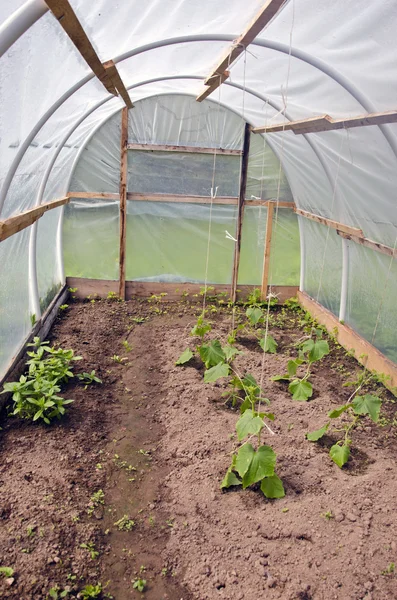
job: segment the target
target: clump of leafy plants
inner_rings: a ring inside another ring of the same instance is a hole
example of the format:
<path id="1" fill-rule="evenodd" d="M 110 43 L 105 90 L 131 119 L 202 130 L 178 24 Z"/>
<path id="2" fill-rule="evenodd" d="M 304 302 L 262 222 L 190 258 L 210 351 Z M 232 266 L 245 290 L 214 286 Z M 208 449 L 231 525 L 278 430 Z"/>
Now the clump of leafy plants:
<path id="1" fill-rule="evenodd" d="M 85 384 L 85 388 L 86 390 L 87 386 L 93 383 L 97 383 L 101 384 L 102 380 L 96 376 L 95 371 L 96 370 L 92 370 L 91 373 L 85 372 L 78 374 L 77 373 L 77 378 L 83 383 Z"/>
<path id="2" fill-rule="evenodd" d="M 263 445 L 261 439 L 262 431 L 265 429 L 272 434 L 274 433 L 264 419 L 274 421 L 274 413 L 261 412 L 261 403 L 270 404 L 269 399 L 261 397 L 261 389 L 252 378 L 251 383 L 246 385 L 241 381 L 245 394 L 245 399 L 240 409 L 241 415 L 236 424 L 237 438 L 241 445 L 233 452 L 232 461 L 221 484 L 221 489 L 242 485 L 243 489 L 260 482 L 260 489 L 267 498 L 282 498 L 285 494 L 282 482 L 275 472 L 276 460 L 276 455 L 273 449 L 268 445 Z M 256 438 L 256 447 L 250 442 Z"/>
<path id="3" fill-rule="evenodd" d="M 35 337 L 33 343 L 27 345 L 34 348 L 27 353 L 30 358 L 27 362 L 28 372 L 20 377 L 19 381 L 4 384 L 3 393 L 12 392 L 13 407 L 10 414 L 35 421 L 42 419 L 47 425 L 55 418 L 60 419 L 66 412 L 65 406 L 73 402 L 73 400 L 66 400 L 58 395 L 61 390 L 61 385 L 73 377 L 73 363 L 83 357 L 75 356 L 73 350 L 66 350 L 49 346 L 49 342 L 41 342 L 40 338 Z"/>
<path id="4" fill-rule="evenodd" d="M 329 346 L 327 341 L 318 336 L 314 339 L 310 338 L 300 344 L 298 357 L 294 359 L 289 360 L 287 364 L 287 373 L 282 375 L 277 375 L 270 378 L 274 381 L 288 382 L 288 390 L 294 400 L 301 401 L 307 401 L 313 396 L 313 388 L 312 384 L 309 380 L 311 373 L 312 365 L 320 360 L 329 353 Z M 298 367 L 305 365 L 305 371 L 302 377 L 297 376 Z"/>
<path id="5" fill-rule="evenodd" d="M 147 585 L 147 581 L 144 579 L 140 578 L 136 578 L 136 579 L 132 581 L 133 585 L 133 589 L 137 589 L 138 591 L 142 593 L 145 589 Z"/>
<path id="6" fill-rule="evenodd" d="M 131 531 L 135 525 L 134 521 L 130 519 L 128 515 L 124 515 L 123 517 L 114 523 L 114 526 L 120 531 Z"/>
<path id="7" fill-rule="evenodd" d="M 348 462 L 350 454 L 350 450 L 352 442 L 351 438 L 351 434 L 361 418 L 367 416 L 374 422 L 378 423 L 382 401 L 379 397 L 370 394 L 366 394 L 362 396 L 355 396 L 353 400 L 335 409 L 331 410 L 328 414 L 329 421 L 322 427 L 306 434 L 308 440 L 314 442 L 318 441 L 328 432 L 332 431 L 343 434 L 340 439 L 331 447 L 329 454 L 334 463 L 341 468 Z M 340 418 L 343 414 L 349 418 L 342 423 L 339 421 L 339 426 L 335 424 L 335 420 Z"/>
<path id="8" fill-rule="evenodd" d="M 87 585 L 79 592 L 83 600 L 91 600 L 96 599 L 101 597 L 103 589 L 101 583 L 97 583 L 99 584 L 91 585 Z"/>

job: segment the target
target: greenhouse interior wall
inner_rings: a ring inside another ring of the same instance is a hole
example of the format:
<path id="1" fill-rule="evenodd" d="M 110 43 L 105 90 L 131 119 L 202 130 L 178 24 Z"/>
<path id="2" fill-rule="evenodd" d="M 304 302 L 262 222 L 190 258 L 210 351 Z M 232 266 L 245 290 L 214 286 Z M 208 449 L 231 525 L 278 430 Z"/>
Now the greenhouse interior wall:
<path id="1" fill-rule="evenodd" d="M 151 10 L 141 16 L 139 29 L 123 30 L 129 11 L 139 10 L 137 1 L 114 10 L 110 2 L 70 2 L 103 61 L 113 58 L 135 106 L 128 111 L 128 144 L 207 147 L 214 153 L 174 152 L 139 149 L 128 150 L 127 194 L 140 196 L 127 200 L 126 253 L 127 281 L 168 283 L 231 284 L 241 175 L 241 153 L 223 154 L 221 150 L 242 150 L 246 122 L 255 128 L 325 114 L 338 118 L 391 109 L 397 90 L 392 74 L 394 31 L 387 23 L 387 13 L 375 9 L 356 13 L 360 3 L 319 2 L 313 16 L 308 3 L 289 1 L 233 67 L 233 76 L 200 104 L 195 98 L 216 55 L 228 48 L 241 28 L 241 14 L 238 0 L 220 3 L 227 9 L 220 20 L 207 2 L 206 10 L 187 0 L 182 11 L 169 10 L 168 18 L 160 22 L 156 15 L 161 2 L 151 2 Z M 117 281 L 119 269 L 119 199 L 120 173 L 121 98 L 108 94 L 43 1 L 2 3 L 0 10 L 1 32 L 5 50 L 1 58 L 1 114 L 0 203 L 2 221 L 70 193 L 70 203 L 48 211 L 36 222 L 0 243 L 2 278 L 0 293 L 0 370 L 2 377 L 37 322 L 70 277 Z M 291 131 L 259 134 L 251 133 L 245 194 L 238 285 L 261 286 L 268 207 L 257 200 L 275 202 L 269 286 L 297 286 L 393 361 L 397 361 L 395 337 L 397 277 L 395 258 L 396 236 L 397 124 L 389 124 L 298 135 Z M 392 250 L 391 258 L 340 236 L 337 231 L 278 204 L 290 202 L 298 209 L 361 230 L 365 237 Z M 358 31 L 379 36 L 357 53 L 346 55 L 338 50 L 354 42 L 341 21 L 341 12 L 346 20 L 354 14 Z M 335 25 L 330 33 L 321 23 L 328 42 L 319 46 L 317 22 L 323 9 Z M 203 197 L 203 203 L 146 199 L 157 194 Z M 244 13 L 254 15 L 261 2 L 247 0 Z M 218 204 L 221 197 L 235 198 L 235 202 Z M 377 72 L 376 85 L 368 74 Z"/>

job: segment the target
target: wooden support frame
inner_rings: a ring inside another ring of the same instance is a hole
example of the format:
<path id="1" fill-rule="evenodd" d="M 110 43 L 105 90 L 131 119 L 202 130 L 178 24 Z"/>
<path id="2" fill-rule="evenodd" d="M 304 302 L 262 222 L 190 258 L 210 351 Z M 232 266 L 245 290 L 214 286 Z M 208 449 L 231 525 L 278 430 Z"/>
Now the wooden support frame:
<path id="1" fill-rule="evenodd" d="M 176 283 L 152 282 L 126 281 L 126 300 L 131 299 L 133 297 L 149 297 L 154 294 L 157 295 L 164 293 L 167 295 L 162 298 L 162 302 L 185 299 L 186 293 L 189 297 L 200 293 L 204 287 L 203 283 Z M 118 293 L 118 280 L 103 280 L 84 278 L 71 278 L 67 277 L 67 286 L 76 290 L 73 294 L 74 297 L 84 300 L 88 296 L 102 298 L 106 298 L 109 292 Z M 282 302 L 296 295 L 298 290 L 298 286 L 276 286 L 271 288 L 278 297 L 280 302 Z M 222 293 L 222 294 L 230 295 L 230 285 L 226 284 L 211 284 L 208 293 L 209 296 Z M 237 300 L 246 300 L 247 296 L 258 286 L 252 285 L 240 285 L 237 291 Z"/>
<path id="2" fill-rule="evenodd" d="M 383 383 L 392 391 L 393 395 L 397 395 L 397 365 L 392 362 L 371 344 L 363 338 L 349 326 L 341 323 L 337 317 L 304 292 L 298 291 L 297 293 L 298 299 L 302 307 L 308 311 L 321 325 L 325 326 L 331 335 L 335 335 L 338 342 L 341 345 L 348 351 L 352 351 L 356 359 L 368 369 L 385 375 L 389 378 Z"/>
<path id="3" fill-rule="evenodd" d="M 202 147 L 175 145 L 145 144 L 133 143 L 127 143 L 127 149 L 130 150 L 158 152 L 162 152 L 163 151 L 202 154 L 231 155 L 240 156 L 243 151 L 236 149 L 228 149 L 220 148 Z"/>
<path id="4" fill-rule="evenodd" d="M 247 122 L 244 129 L 243 150 L 241 162 L 240 185 L 238 204 L 238 212 L 237 216 L 234 254 L 231 291 L 231 299 L 233 303 L 236 301 L 237 286 L 240 257 L 243 219 L 248 169 L 250 141 L 250 126 Z"/>
<path id="5" fill-rule="evenodd" d="M 352 227 L 341 223 L 303 210 L 295 207 L 294 212 L 298 215 L 310 219 L 319 223 L 330 227 L 334 229 L 338 232 L 342 232 L 354 236 L 359 237 L 363 237 L 363 233 L 361 229 Z"/>
<path id="6" fill-rule="evenodd" d="M 390 257 L 397 258 L 397 248 L 393 248 L 383 244 L 374 241 L 365 237 L 361 237 L 339 231 L 336 233 L 341 237 L 345 239 L 353 241 L 355 243 L 359 244 Z"/>
<path id="7" fill-rule="evenodd" d="M 224 54 L 203 83 L 211 89 L 205 89 L 197 96 L 196 100 L 200 102 L 221 85 L 225 79 L 229 76 L 228 69 L 237 58 L 243 53 L 246 48 L 270 22 L 279 11 L 285 3 L 285 0 L 267 0 L 259 11 L 243 32 L 235 41 L 232 45 Z"/>
<path id="8" fill-rule="evenodd" d="M 117 69 L 113 61 L 101 62 L 93 46 L 75 13 L 68 0 L 46 0 L 47 5 L 90 68 L 101 82 L 109 93 L 116 96 L 120 94 L 129 109 L 133 107 L 127 91 L 121 79 Z"/>
<path id="9" fill-rule="evenodd" d="M 261 126 L 252 128 L 252 133 L 270 133 L 288 131 L 292 130 L 296 134 L 316 133 L 326 131 L 385 124 L 397 122 L 397 110 L 391 110 L 377 113 L 371 113 L 354 117 L 349 117 L 342 119 L 334 119 L 327 114 L 320 116 L 311 117 L 306 119 L 294 121 L 290 121 L 279 124 Z"/>
<path id="10" fill-rule="evenodd" d="M 274 208 L 275 202 L 269 202 L 267 210 L 266 229 L 264 251 L 264 258 L 262 275 L 261 292 L 261 299 L 264 301 L 267 295 L 270 267 L 271 245 L 272 238 L 273 220 Z"/>
<path id="11" fill-rule="evenodd" d="M 121 115 L 121 136 L 120 159 L 120 200 L 119 217 L 120 221 L 119 225 L 120 229 L 119 271 L 119 297 L 125 300 L 125 290 L 126 268 L 125 262 L 126 250 L 126 231 L 127 209 L 127 162 L 128 124 L 128 108 L 123 108 Z"/>
<path id="12" fill-rule="evenodd" d="M 24 229 L 30 226 L 48 211 L 69 203 L 70 198 L 67 196 L 62 198 L 49 202 L 28 210 L 22 213 L 4 220 L 0 222 L 0 242 Z"/>

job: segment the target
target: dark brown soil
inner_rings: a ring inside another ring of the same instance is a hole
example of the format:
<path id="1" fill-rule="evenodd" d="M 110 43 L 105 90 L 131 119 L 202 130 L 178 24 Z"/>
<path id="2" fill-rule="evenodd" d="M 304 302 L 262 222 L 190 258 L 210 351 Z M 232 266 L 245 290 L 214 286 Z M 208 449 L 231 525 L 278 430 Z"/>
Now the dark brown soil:
<path id="1" fill-rule="evenodd" d="M 313 369 L 314 396 L 308 403 L 294 402 L 283 384 L 271 382 L 269 376 L 283 372 L 289 355 L 295 352 L 291 344 L 305 335 L 294 312 L 273 315 L 271 332 L 280 345 L 278 354 L 264 356 L 264 388 L 276 417 L 273 427 L 276 435 L 266 438 L 278 454 L 278 473 L 284 482 L 286 497 L 270 501 L 255 489 L 221 492 L 219 485 L 230 461 L 238 412 L 223 404 L 224 384 L 204 385 L 200 364 L 194 361 L 186 367 L 175 367 L 176 358 L 193 341 L 189 334 L 197 313 L 197 306 L 186 304 L 98 301 L 72 304 L 53 329 L 50 340 L 83 356 L 75 371 L 96 371 L 104 384 L 87 386 L 69 383 L 62 395 L 75 400 L 63 421 L 49 426 L 3 417 L 0 445 L 0 565 L 14 568 L 13 581 L 0 576 L 0 598 L 48 599 L 51 588 L 70 591 L 66 598 L 76 598 L 84 586 L 101 582 L 106 593 L 118 600 L 143 597 L 149 600 L 255 600 L 259 599 L 378 600 L 397 598 L 397 580 L 391 565 L 397 562 L 395 504 L 397 486 L 395 404 L 390 393 L 384 389 L 381 426 L 364 418 L 353 434 L 352 457 L 341 471 L 327 456 L 336 434 L 315 445 L 305 440 L 305 433 L 323 425 L 329 409 L 345 402 L 354 388 L 341 386 L 360 370 L 356 362 L 337 347 Z M 249 335 L 236 344 L 244 353 L 234 361 L 240 372 L 249 372 L 261 379 L 262 351 Z M 225 339 L 232 323 L 230 312 L 213 309 L 214 331 L 208 336 Z M 105 502 L 90 513 L 90 497 L 103 489 Z M 136 523 L 130 531 L 119 531 L 115 523 L 125 515 Z M 143 596 L 132 585 L 138 577 L 148 583 Z M 93 544 L 99 556 L 94 559 L 82 544 Z M 115 355 L 128 359 L 120 365 L 111 359 Z"/>

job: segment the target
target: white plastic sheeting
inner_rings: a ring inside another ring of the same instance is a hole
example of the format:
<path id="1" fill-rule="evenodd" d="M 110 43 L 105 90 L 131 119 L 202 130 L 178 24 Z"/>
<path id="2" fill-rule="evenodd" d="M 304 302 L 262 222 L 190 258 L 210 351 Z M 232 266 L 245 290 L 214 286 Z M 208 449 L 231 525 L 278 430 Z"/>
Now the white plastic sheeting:
<path id="1" fill-rule="evenodd" d="M 394 0 L 386 0 L 380 5 L 369 0 L 329 0 L 290 0 L 231 70 L 231 80 L 212 95 L 213 100 L 226 106 L 254 125 L 283 121 L 282 108 L 290 120 L 326 113 L 337 118 L 394 108 L 397 89 L 395 69 L 397 63 L 396 40 L 397 13 Z M 76 122 L 108 96 L 52 15 L 48 12 L 29 28 L 0 59 L 0 193 L 1 219 L 35 205 L 44 173 L 59 144 Z M 138 0 L 115 5 L 107 0 L 70 0 L 102 61 L 121 58 L 118 68 L 133 101 L 166 93 L 183 93 L 195 96 L 202 88 L 202 79 L 263 4 L 261 0 L 219 0 L 215 3 L 205 0 L 149 0 L 143 4 Z M 394 247 L 397 231 L 396 197 L 397 181 L 397 124 L 351 130 L 295 136 L 292 132 L 267 135 L 267 141 L 282 163 L 296 206 L 363 229 L 365 236 Z M 304 223 L 301 227 L 304 264 L 302 288 L 314 294 L 316 277 L 322 278 L 324 302 L 337 314 L 341 264 L 340 241 L 324 227 Z M 102 120 L 123 104 L 112 97 L 81 123 L 58 158 L 42 199 L 49 200 L 67 191 L 70 169 L 83 141 Z M 355 291 L 360 289 L 351 275 L 359 273 L 365 260 L 365 279 L 378 287 L 387 282 L 387 296 L 395 297 L 396 277 L 389 277 L 388 265 L 384 258 L 356 248 L 349 255 L 348 313 L 351 324 L 358 322 Z M 31 303 L 20 290 L 26 287 L 26 280 L 7 273 L 18 256 L 28 260 L 29 231 L 1 244 L 3 280 L 8 287 L 2 290 L 1 320 L 7 314 L 3 302 L 13 305 L 13 298 L 24 298 L 24 324 L 29 322 Z M 42 256 L 53 254 L 52 268 L 38 261 L 40 297 L 46 296 L 46 287 L 61 283 L 62 268 L 53 247 L 59 239 L 46 231 L 57 229 L 55 215 L 39 224 L 37 252 Z M 146 128 L 144 139 L 158 142 L 156 131 L 165 138 L 170 114 L 160 122 L 149 106 L 145 116 L 133 109 Z M 89 164 L 84 152 L 76 174 L 88 184 L 100 185 L 100 169 L 97 162 Z M 394 316 L 387 301 L 379 305 L 372 294 L 365 304 L 368 313 L 380 313 L 385 329 L 392 329 Z M 7 20 L 24 2 L 0 2 L 0 32 L 7 29 Z M 21 341 L 27 327 L 15 326 L 14 347 Z M 318 264 L 318 256 L 324 246 L 326 260 Z M 43 0 L 29 1 L 43 11 Z M 94 177 L 90 183 L 84 163 Z M 390 354 L 389 347 L 378 345 Z"/>

